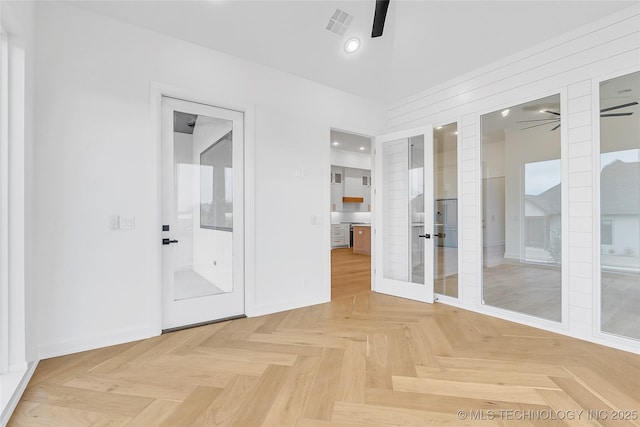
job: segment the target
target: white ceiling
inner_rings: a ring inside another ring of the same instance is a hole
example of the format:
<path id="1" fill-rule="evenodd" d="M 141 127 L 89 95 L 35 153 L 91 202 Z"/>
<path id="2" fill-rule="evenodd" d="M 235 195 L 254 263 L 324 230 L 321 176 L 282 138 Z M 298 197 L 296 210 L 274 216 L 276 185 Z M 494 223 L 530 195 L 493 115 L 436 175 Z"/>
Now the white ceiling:
<path id="1" fill-rule="evenodd" d="M 331 129 L 330 134 L 330 141 L 332 150 L 348 151 L 369 154 L 371 153 L 371 138 L 341 131 Z M 364 149 L 360 148 L 364 147 Z"/>
<path id="2" fill-rule="evenodd" d="M 324 0 L 272 1 L 207 0 L 195 1 L 148 0 L 144 1 L 116 0 L 107 1 L 75 0 L 73 4 L 98 13 L 294 74 L 352 93 L 383 102 L 393 102 L 461 75 L 632 5 L 636 1 L 480 1 L 425 1 L 391 0 L 383 37 L 370 39 L 375 0 L 343 1 Z M 338 36 L 324 28 L 337 7 L 355 16 L 345 36 Z M 362 48 L 354 54 L 348 55 L 342 47 L 347 38 L 355 35 L 362 39 Z"/>

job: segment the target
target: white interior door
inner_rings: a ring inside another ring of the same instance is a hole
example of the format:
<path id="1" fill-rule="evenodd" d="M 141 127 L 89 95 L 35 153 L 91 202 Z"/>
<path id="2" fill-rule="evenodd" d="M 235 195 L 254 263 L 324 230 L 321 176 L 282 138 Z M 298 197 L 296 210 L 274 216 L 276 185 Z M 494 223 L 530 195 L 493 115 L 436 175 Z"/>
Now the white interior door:
<path id="1" fill-rule="evenodd" d="M 375 236 L 375 270 L 373 286 L 374 291 L 401 297 L 432 303 L 434 298 L 433 281 L 434 240 L 433 195 L 433 127 L 428 126 L 376 137 L 374 154 L 375 180 L 374 228 Z"/>
<path id="2" fill-rule="evenodd" d="M 168 329 L 236 316 L 244 314 L 244 273 L 243 142 L 243 113 L 167 97 L 162 97 L 162 243 L 162 264 L 163 308 L 162 329 Z"/>

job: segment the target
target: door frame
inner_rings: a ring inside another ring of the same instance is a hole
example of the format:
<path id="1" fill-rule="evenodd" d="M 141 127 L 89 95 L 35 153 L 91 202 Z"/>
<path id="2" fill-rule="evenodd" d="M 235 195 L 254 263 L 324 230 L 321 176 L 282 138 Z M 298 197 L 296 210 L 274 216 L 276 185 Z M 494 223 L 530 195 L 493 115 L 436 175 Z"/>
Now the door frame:
<path id="1" fill-rule="evenodd" d="M 156 180 L 155 202 L 156 210 L 153 225 L 155 229 L 149 242 L 149 246 L 154 254 L 153 260 L 155 277 L 148 291 L 151 306 L 150 313 L 149 325 L 153 335 L 160 335 L 162 331 L 162 247 L 160 243 L 162 238 L 162 220 L 161 216 L 162 190 L 162 166 L 161 162 L 162 138 L 162 113 L 161 102 L 163 96 L 180 99 L 189 102 L 197 103 L 242 112 L 244 116 L 244 249 L 244 311 L 247 316 L 251 316 L 254 311 L 256 290 L 255 257 L 256 244 L 255 233 L 255 139 L 254 135 L 255 123 L 255 106 L 251 104 L 242 104 L 229 99 L 228 95 L 204 90 L 189 89 L 156 82 L 150 82 L 150 109 L 151 127 L 150 132 L 153 139 L 153 147 L 155 156 Z"/>
<path id="2" fill-rule="evenodd" d="M 373 202 L 374 207 L 373 212 L 376 212 L 376 206 L 383 194 L 377 194 L 380 189 L 380 173 L 377 169 L 378 161 L 378 155 L 383 155 L 377 153 L 377 145 L 376 140 L 380 138 L 390 141 L 412 137 L 418 135 L 430 135 L 432 143 L 430 148 L 431 152 L 430 173 L 427 172 L 425 163 L 424 180 L 424 185 L 427 185 L 433 177 L 433 125 L 428 124 L 388 133 L 380 134 L 375 137 L 373 142 L 372 159 L 372 176 L 376 176 L 378 179 L 373 180 Z M 384 268 L 378 261 L 382 261 L 382 256 L 376 252 L 372 251 L 372 256 L 376 257 L 372 261 L 372 291 L 388 294 L 391 294 L 378 289 L 382 286 L 376 281 L 377 275 L 377 268 Z M 408 290 L 410 295 L 405 296 L 418 301 L 429 303 L 434 303 L 435 299 L 433 279 L 433 274 L 428 277 L 426 269 L 424 279 L 426 284 L 427 280 L 431 280 L 431 298 L 423 298 L 412 290 Z M 377 236 L 378 232 L 382 233 L 380 226 L 381 218 L 374 214 L 372 216 L 372 242 L 378 240 Z M 433 234 L 433 196 L 430 201 L 425 196 L 425 217 L 427 212 L 431 210 L 430 223 L 431 231 L 428 233 Z M 434 264 L 433 256 L 427 258 L 425 254 L 425 265 L 428 261 Z M 425 232 L 427 232 L 427 222 L 425 218 Z M 426 141 L 425 142 L 425 157 L 427 152 Z M 435 240 L 429 239 L 432 245 Z M 433 267 L 430 271 L 433 273 Z M 427 200 L 429 204 L 427 208 Z"/>

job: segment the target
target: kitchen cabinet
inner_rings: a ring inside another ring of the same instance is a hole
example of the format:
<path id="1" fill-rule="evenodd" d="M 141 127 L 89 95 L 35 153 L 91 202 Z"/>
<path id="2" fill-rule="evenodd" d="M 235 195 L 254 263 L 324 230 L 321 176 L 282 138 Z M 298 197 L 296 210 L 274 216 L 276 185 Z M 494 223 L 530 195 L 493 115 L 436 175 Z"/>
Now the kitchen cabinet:
<path id="1" fill-rule="evenodd" d="M 336 212 L 343 211 L 343 203 L 342 199 L 343 195 L 344 168 L 336 166 L 331 166 L 331 202 L 330 209 L 332 212 Z"/>
<path id="2" fill-rule="evenodd" d="M 362 210 L 371 212 L 372 197 L 371 184 L 371 170 L 362 170 L 362 188 L 364 201 Z"/>
<path id="3" fill-rule="evenodd" d="M 364 211 L 370 211 L 371 203 L 371 171 L 367 170 L 352 168 L 344 168 L 344 176 L 343 197 L 353 198 L 362 201 L 356 202 L 343 203 L 343 211 L 351 212 Z"/>
<path id="4" fill-rule="evenodd" d="M 353 252 L 365 255 L 371 255 L 371 227 L 367 226 L 353 225 Z"/>
<path id="5" fill-rule="evenodd" d="M 345 168 L 344 196 L 351 197 L 363 197 L 362 174 L 362 170 L 358 169 L 350 168 Z"/>
<path id="6" fill-rule="evenodd" d="M 349 224 L 331 224 L 331 244 L 332 248 L 341 247 L 348 247 L 349 245 L 350 234 L 349 231 Z"/>

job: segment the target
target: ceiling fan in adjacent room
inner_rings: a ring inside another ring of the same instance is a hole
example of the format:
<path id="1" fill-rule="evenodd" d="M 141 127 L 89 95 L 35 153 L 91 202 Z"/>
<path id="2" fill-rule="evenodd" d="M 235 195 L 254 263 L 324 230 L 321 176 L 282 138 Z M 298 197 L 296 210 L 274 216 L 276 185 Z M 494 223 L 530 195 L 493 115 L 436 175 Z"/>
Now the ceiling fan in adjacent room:
<path id="1" fill-rule="evenodd" d="M 544 119 L 538 119 L 517 121 L 517 123 L 544 122 L 523 128 L 520 130 L 524 130 L 557 123 L 550 131 L 556 131 L 560 126 L 561 115 L 559 112 L 548 109 L 539 110 L 540 113 L 547 113 L 554 116 Z M 622 104 L 606 108 L 600 110 L 600 117 L 616 117 L 629 116 L 633 114 L 633 112 L 626 112 L 608 113 L 612 111 L 637 105 L 639 103 L 635 101 L 628 103 Z"/>
<path id="2" fill-rule="evenodd" d="M 374 38 L 382 36 L 386 17 L 389 4 L 391 0 L 376 0 L 376 4 L 373 24 L 371 37 Z"/>

